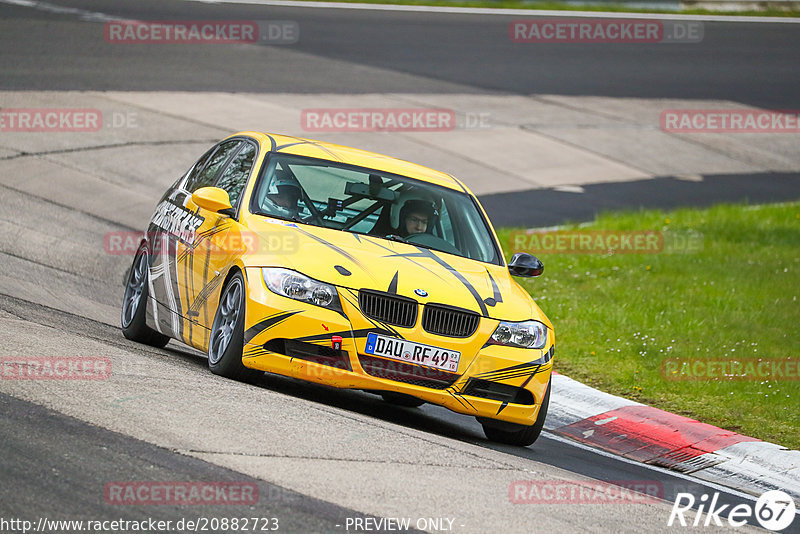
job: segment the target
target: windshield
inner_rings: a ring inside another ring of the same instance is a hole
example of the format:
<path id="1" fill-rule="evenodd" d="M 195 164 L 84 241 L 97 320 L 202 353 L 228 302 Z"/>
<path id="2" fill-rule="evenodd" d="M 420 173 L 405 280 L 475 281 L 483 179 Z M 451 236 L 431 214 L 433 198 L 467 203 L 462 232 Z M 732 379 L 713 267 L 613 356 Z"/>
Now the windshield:
<path id="1" fill-rule="evenodd" d="M 318 159 L 272 153 L 263 168 L 251 202 L 251 212 L 323 227 L 399 241 L 488 263 L 500 264 L 499 253 L 487 223 L 470 195 L 398 175 Z"/>

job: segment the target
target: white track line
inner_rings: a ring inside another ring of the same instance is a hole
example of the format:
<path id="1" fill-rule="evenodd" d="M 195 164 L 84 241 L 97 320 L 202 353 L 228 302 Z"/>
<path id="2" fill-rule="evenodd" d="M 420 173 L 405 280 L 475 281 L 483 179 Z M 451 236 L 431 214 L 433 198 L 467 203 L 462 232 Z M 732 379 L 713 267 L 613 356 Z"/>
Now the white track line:
<path id="1" fill-rule="evenodd" d="M 22 7 L 26 7 L 49 13 L 64 15 L 76 16 L 81 20 L 89 22 L 99 22 L 122 21 L 126 19 L 109 15 L 108 14 L 77 8 L 67 7 L 36 0 L 0 0 L 0 3 Z"/>
<path id="2" fill-rule="evenodd" d="M 690 15 L 680 14 L 600 12 L 521 9 L 506 9 L 430 6 L 333 2 L 282 0 L 183 0 L 195 2 L 215 4 L 227 3 L 232 4 L 255 5 L 304 8 L 362 10 L 409 12 L 440 13 L 482 15 L 540 17 L 597 18 L 680 20 L 719 22 L 787 23 L 800 24 L 800 18 L 716 15 Z"/>
<path id="3" fill-rule="evenodd" d="M 672 14 L 601 12 L 481 8 L 376 4 L 281 0 L 183 0 L 208 4 L 219 4 L 223 3 L 283 7 L 326 9 L 338 9 L 456 14 L 506 16 L 620 19 L 674 20 L 716 22 L 795 24 L 800 23 L 800 18 L 784 17 L 761 17 L 710 15 L 694 15 Z M 55 14 L 76 15 L 83 20 L 93 22 L 121 21 L 126 19 L 99 12 L 62 6 L 37 0 L 0 0 L 0 4 L 4 4 L 31 8 Z"/>

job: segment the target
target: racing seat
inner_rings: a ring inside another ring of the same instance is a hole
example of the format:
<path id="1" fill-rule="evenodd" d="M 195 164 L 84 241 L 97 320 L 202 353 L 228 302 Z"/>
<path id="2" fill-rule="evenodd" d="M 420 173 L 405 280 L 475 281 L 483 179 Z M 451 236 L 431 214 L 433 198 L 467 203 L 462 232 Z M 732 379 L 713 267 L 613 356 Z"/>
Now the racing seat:
<path id="1" fill-rule="evenodd" d="M 381 209 L 381 211 L 376 222 L 373 227 L 367 234 L 373 235 L 384 236 L 395 233 L 395 229 L 392 227 L 390 219 L 391 209 L 392 205 L 388 204 L 384 204 Z"/>

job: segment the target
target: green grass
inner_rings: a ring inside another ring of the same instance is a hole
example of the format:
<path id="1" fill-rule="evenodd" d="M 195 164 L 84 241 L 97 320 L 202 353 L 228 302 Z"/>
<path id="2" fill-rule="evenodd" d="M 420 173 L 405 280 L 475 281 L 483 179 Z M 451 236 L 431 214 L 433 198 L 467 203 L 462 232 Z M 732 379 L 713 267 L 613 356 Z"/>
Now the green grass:
<path id="1" fill-rule="evenodd" d="M 577 5 L 554 1 L 547 1 L 539 2 L 527 0 L 323 0 L 321 1 L 375 4 L 386 4 L 420 6 L 455 7 L 462 7 L 508 9 L 547 10 L 606 12 L 651 13 L 717 15 L 750 16 L 795 17 L 800 16 L 800 11 L 795 10 L 769 9 L 758 11 L 721 11 L 702 9 L 685 9 L 677 10 L 641 8 L 612 3 L 605 4 Z"/>
<path id="2" fill-rule="evenodd" d="M 556 326 L 555 370 L 602 390 L 708 423 L 795 449 L 800 448 L 800 380 L 735 380 L 725 379 L 678 381 L 665 379 L 661 366 L 664 359 L 711 359 L 722 360 L 800 357 L 800 202 L 758 206 L 722 205 L 706 209 L 684 209 L 668 212 L 654 210 L 603 214 L 580 230 L 655 230 L 683 236 L 693 232 L 701 250 L 637 254 L 538 254 L 545 266 L 544 274 L 537 279 L 519 279 Z M 510 228 L 498 232 L 505 251 L 510 252 Z"/>

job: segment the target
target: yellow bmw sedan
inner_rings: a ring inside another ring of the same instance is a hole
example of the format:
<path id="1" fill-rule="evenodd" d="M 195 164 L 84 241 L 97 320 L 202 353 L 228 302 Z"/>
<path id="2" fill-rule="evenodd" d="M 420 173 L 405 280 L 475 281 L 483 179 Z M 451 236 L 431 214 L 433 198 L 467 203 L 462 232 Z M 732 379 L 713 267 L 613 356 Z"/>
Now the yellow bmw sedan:
<path id="1" fill-rule="evenodd" d="M 549 402 L 554 340 L 552 324 L 525 290 L 511 276 L 539 276 L 543 268 L 538 258 L 517 253 L 507 265 L 494 231 L 476 197 L 454 176 L 386 156 L 313 140 L 244 131 L 227 138 L 208 150 L 165 194 L 156 207 L 127 277 L 121 320 L 125 338 L 161 347 L 173 338 L 208 353 L 208 367 L 217 374 L 243 381 L 263 371 L 342 388 L 355 388 L 379 394 L 388 402 L 412 407 L 430 403 L 478 418 L 490 440 L 525 446 L 534 442 L 542 430 Z"/>

